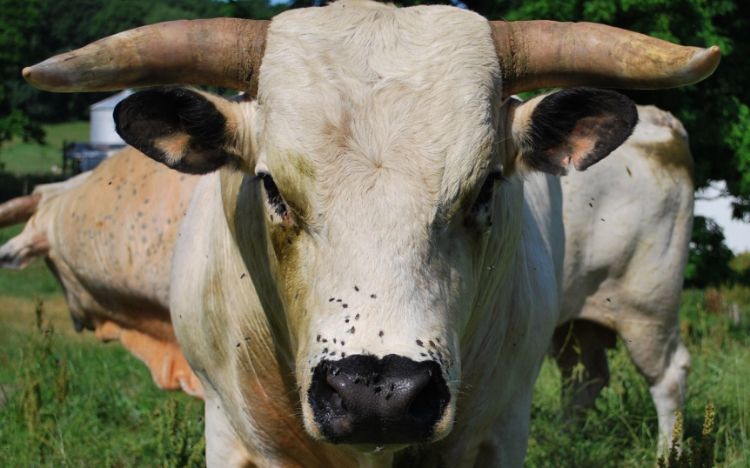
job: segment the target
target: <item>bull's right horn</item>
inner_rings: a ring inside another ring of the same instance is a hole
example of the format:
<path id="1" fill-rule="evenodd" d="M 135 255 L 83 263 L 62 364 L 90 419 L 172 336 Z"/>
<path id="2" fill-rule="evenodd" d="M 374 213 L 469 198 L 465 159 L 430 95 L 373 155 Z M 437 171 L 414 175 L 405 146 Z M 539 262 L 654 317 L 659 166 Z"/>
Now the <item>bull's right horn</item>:
<path id="1" fill-rule="evenodd" d="M 40 201 L 41 195 L 36 193 L 29 195 L 15 198 L 0 204 L 0 227 L 6 227 L 27 221 L 32 216 L 33 216 Z"/>
<path id="2" fill-rule="evenodd" d="M 113 35 L 76 50 L 56 56 L 23 70 L 23 76 L 30 84 L 45 90 L 61 92 L 94 91 L 108 91 L 132 87 L 174 84 L 210 85 L 245 91 L 252 95 L 257 93 L 258 73 L 265 46 L 265 39 L 269 21 L 222 18 L 172 21 L 145 26 Z"/>
<path id="3" fill-rule="evenodd" d="M 678 45 L 641 34 L 605 25 L 592 23 L 566 23 L 550 21 L 520 21 L 516 22 L 490 21 L 491 28 L 503 76 L 503 94 L 508 95 L 545 87 L 593 86 L 609 88 L 638 89 L 659 89 L 683 86 L 701 81 L 713 73 L 720 61 L 720 50 L 716 45 L 706 49 Z"/>

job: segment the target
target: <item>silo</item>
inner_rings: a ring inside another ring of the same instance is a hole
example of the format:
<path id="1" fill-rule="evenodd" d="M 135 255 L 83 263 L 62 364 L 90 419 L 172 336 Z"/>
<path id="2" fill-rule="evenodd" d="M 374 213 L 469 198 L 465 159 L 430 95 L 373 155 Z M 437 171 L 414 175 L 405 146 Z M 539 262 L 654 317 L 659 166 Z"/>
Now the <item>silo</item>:
<path id="1" fill-rule="evenodd" d="M 113 110 L 118 103 L 133 93 L 133 90 L 125 90 L 117 94 L 111 96 L 90 106 L 90 143 L 93 145 L 125 145 L 124 141 L 118 135 L 115 130 L 113 115 Z"/>

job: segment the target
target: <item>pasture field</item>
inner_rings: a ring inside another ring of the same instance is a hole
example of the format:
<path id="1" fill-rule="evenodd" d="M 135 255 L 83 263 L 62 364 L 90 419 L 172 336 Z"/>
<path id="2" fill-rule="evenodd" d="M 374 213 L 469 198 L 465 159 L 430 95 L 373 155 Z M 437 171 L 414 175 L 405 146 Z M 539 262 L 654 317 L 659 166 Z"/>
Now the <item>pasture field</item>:
<path id="1" fill-rule="evenodd" d="M 89 141 L 89 122 L 83 121 L 66 123 L 45 125 L 43 127 L 46 133 L 45 144 L 40 144 L 33 142 L 24 142 L 18 139 L 7 142 L 0 146 L 0 170 L 17 175 L 26 174 L 49 174 L 53 166 L 62 167 L 62 151 L 63 141 Z"/>

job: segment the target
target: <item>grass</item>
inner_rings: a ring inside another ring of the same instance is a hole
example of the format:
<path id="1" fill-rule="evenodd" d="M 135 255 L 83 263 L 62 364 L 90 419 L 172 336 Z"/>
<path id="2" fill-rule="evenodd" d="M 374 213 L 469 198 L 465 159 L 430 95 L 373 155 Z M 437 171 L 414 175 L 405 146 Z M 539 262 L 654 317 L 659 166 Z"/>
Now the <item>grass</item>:
<path id="1" fill-rule="evenodd" d="M 41 145 L 34 142 L 24 142 L 18 139 L 7 142 L 0 146 L 0 170 L 16 175 L 35 174 L 49 174 L 54 166 L 60 168 L 62 163 L 62 149 L 63 141 L 89 141 L 89 122 L 84 121 L 66 123 L 45 125 L 43 127 L 46 133 L 45 144 Z"/>
<path id="2" fill-rule="evenodd" d="M 727 467 L 750 467 L 750 336 L 750 289 L 735 288 L 731 289 L 702 291 L 692 290 L 684 292 L 681 312 L 683 337 L 692 356 L 692 368 L 688 383 L 688 393 L 683 415 L 683 424 L 687 445 L 701 442 L 706 406 L 713 405 L 716 417 L 713 432 L 715 465 Z M 526 462 L 528 466 L 611 467 L 655 466 L 657 423 L 648 388 L 629 359 L 623 345 L 619 345 L 609 353 L 611 382 L 597 401 L 596 409 L 588 413 L 581 425 L 572 426 L 559 414 L 560 376 L 554 364 L 549 359 L 545 362 L 535 389 L 532 410 L 531 438 Z"/>
<path id="3" fill-rule="evenodd" d="M 10 297 L 17 298 L 30 298 L 34 297 L 49 298 L 56 295 L 60 295 L 62 291 L 58 283 L 47 268 L 44 262 L 40 261 L 33 261 L 26 269 L 21 272 L 0 269 L 0 296 L 6 298 Z M 7 228 L 0 229 L 0 245 L 4 244 L 9 239 L 21 232 L 22 226 L 18 225 Z"/>
<path id="4" fill-rule="evenodd" d="M 0 332 L 0 342 L 3 348 L 0 360 L 0 399 L 6 400 L 0 412 L 0 465 L 5 466 L 199 466 L 203 464 L 202 419 L 201 403 L 183 394 L 162 392 L 155 388 L 146 369 L 118 345 L 103 345 L 86 336 L 71 336 L 66 333 L 55 332 L 43 315 L 40 321 L 29 313 L 16 325 L 5 325 Z"/>
<path id="5" fill-rule="evenodd" d="M 0 275 L 0 466 L 190 466 L 203 464 L 202 403 L 182 394 L 157 390 L 144 366 L 118 345 L 97 343 L 90 334 L 74 335 L 62 296 L 50 287 L 51 277 L 41 265 L 23 271 Z M 711 437 L 715 465 L 726 467 L 750 467 L 750 289 L 735 289 L 686 291 L 682 299 L 683 335 L 692 355 L 693 364 L 683 422 L 686 439 L 701 442 L 706 405 L 712 404 L 716 415 Z M 621 345 L 609 353 L 612 380 L 582 424 L 572 427 L 560 415 L 558 371 L 550 361 L 545 362 L 534 395 L 532 429 L 526 465 L 533 467 L 629 467 L 656 466 L 656 419 L 647 386 L 632 365 Z M 40 323 L 35 316 L 36 304 L 33 296 L 44 298 L 45 317 Z M 0 230 L 0 239 L 11 233 Z"/>

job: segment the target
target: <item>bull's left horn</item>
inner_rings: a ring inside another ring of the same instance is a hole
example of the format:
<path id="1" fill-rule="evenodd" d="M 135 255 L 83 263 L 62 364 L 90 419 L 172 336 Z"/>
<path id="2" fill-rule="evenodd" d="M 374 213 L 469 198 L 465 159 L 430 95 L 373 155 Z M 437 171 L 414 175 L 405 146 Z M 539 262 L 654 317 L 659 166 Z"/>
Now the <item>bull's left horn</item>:
<path id="1" fill-rule="evenodd" d="M 535 89 L 549 87 L 594 86 L 609 88 L 638 89 L 659 89 L 676 87 L 696 83 L 711 75 L 719 63 L 721 54 L 717 45 L 706 49 L 678 45 L 630 31 L 595 23 L 568 23 L 549 21 L 521 21 L 515 22 L 491 21 L 490 25 L 504 80 L 504 94 L 508 95 Z"/>
<path id="2" fill-rule="evenodd" d="M 257 77 L 265 46 L 265 39 L 269 21 L 222 18 L 172 21 L 145 26 L 113 35 L 76 50 L 56 56 L 22 71 L 24 78 L 35 87 L 55 92 L 106 91 L 142 86 L 176 84 L 210 85 L 246 91 L 252 95 L 257 93 Z"/>
<path id="3" fill-rule="evenodd" d="M 40 201 L 42 195 L 34 193 L 30 195 L 14 198 L 4 203 L 0 204 L 0 227 L 5 227 L 27 221 L 32 216 L 33 216 Z"/>

